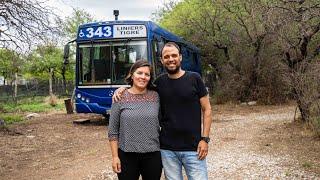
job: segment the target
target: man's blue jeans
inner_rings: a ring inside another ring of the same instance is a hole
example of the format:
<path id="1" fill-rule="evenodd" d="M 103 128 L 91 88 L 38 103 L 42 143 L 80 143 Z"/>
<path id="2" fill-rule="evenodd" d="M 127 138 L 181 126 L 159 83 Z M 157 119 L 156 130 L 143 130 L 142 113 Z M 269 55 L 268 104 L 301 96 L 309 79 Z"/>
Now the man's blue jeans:
<path id="1" fill-rule="evenodd" d="M 183 180 L 182 170 L 182 166 L 184 167 L 188 180 L 206 180 L 208 179 L 207 170 L 206 160 L 200 160 L 198 159 L 198 155 L 196 151 L 175 151 L 165 150 L 161 149 L 161 157 L 165 175 L 167 180 Z"/>

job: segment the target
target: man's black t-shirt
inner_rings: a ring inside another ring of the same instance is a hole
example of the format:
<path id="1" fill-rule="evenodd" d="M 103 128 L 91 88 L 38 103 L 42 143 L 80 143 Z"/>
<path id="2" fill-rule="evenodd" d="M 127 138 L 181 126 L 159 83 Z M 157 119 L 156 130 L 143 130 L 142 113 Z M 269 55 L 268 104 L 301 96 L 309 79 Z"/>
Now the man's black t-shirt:
<path id="1" fill-rule="evenodd" d="M 167 74 L 163 74 L 156 79 L 155 84 L 160 98 L 161 114 L 161 118 L 160 122 L 161 126 L 160 139 L 160 148 L 175 151 L 196 151 L 201 137 L 201 109 L 200 98 L 204 96 L 208 93 L 202 80 L 198 73 L 186 71 L 184 75 L 177 79 L 170 79 Z"/>

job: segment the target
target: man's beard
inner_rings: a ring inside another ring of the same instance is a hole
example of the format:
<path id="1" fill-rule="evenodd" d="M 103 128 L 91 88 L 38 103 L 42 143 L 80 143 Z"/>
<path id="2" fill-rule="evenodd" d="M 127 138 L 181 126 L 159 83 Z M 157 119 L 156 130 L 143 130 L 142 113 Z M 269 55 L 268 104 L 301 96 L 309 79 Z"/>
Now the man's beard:
<path id="1" fill-rule="evenodd" d="M 168 69 L 165 65 L 165 68 L 168 74 L 175 74 L 179 72 L 180 68 L 180 66 L 176 66 L 176 68 L 174 69 Z"/>

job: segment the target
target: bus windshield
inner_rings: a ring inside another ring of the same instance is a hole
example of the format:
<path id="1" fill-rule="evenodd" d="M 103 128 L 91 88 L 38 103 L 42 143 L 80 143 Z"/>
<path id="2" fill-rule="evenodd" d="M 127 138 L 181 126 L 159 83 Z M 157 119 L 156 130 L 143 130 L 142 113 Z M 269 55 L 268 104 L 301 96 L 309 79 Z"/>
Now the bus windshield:
<path id="1" fill-rule="evenodd" d="M 78 85 L 94 85 L 111 84 L 120 85 L 125 84 L 125 78 L 132 64 L 138 60 L 143 59 L 147 60 L 147 42 L 144 40 L 134 40 L 130 41 L 118 41 L 102 43 L 90 44 L 83 44 L 79 45 L 78 76 Z"/>

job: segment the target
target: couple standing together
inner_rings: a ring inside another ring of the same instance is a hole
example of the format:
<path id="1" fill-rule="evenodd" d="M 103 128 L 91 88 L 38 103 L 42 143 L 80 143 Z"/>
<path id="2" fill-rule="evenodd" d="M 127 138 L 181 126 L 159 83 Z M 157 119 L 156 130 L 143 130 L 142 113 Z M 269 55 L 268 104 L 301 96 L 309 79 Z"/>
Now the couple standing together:
<path id="1" fill-rule="evenodd" d="M 163 165 L 165 177 L 169 180 L 183 180 L 182 169 L 183 166 L 189 180 L 204 180 L 208 179 L 206 162 L 205 159 L 208 153 L 208 148 L 210 128 L 212 120 L 211 113 L 211 108 L 208 93 L 200 76 L 196 73 L 182 70 L 181 67 L 182 56 L 178 45 L 172 42 L 166 43 L 161 51 L 161 61 L 167 72 L 167 74 L 160 75 L 154 82 L 154 88 L 151 66 L 147 61 L 140 60 L 133 64 L 125 80 L 132 86 L 130 88 L 117 90 L 114 97 L 115 101 L 112 106 L 111 111 L 108 137 L 109 138 L 112 154 L 112 167 L 114 172 L 116 172 L 120 180 L 137 180 L 141 174 L 143 180 L 153 180 L 160 179 Z"/>

